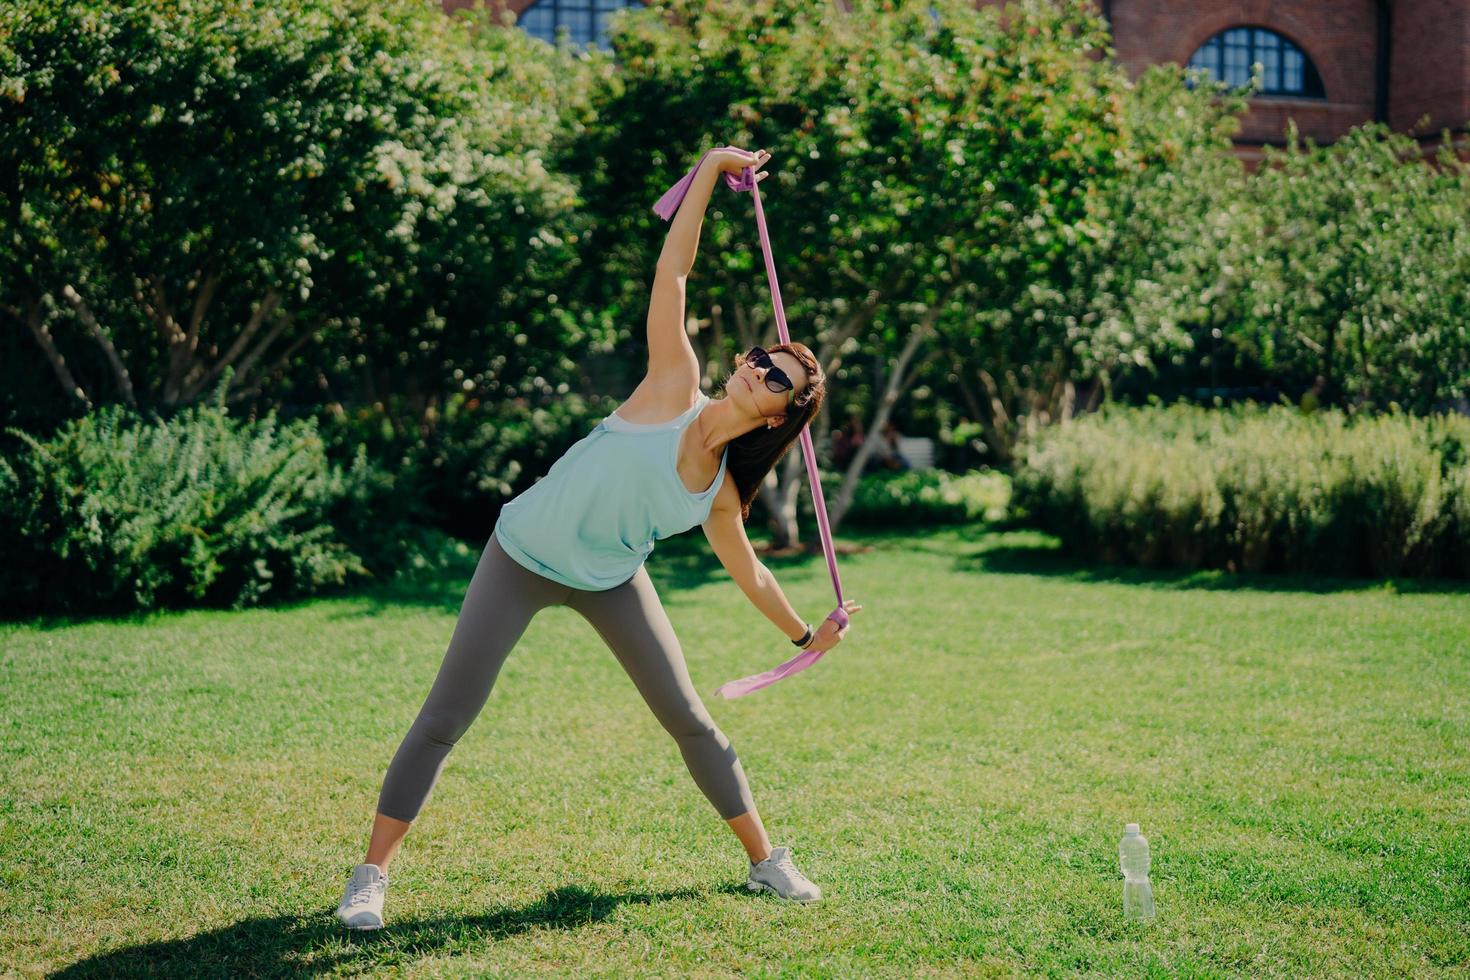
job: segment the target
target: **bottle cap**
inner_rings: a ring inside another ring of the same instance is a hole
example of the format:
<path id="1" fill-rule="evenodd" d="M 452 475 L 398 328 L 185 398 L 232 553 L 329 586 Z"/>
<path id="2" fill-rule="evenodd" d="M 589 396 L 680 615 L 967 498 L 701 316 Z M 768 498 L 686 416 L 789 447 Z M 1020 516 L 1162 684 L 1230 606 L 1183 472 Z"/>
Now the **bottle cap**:
<path id="1" fill-rule="evenodd" d="M 1130 834 L 1136 834 L 1140 833 L 1140 826 L 1136 823 L 1128 823 L 1125 827 L 1125 833 Z"/>

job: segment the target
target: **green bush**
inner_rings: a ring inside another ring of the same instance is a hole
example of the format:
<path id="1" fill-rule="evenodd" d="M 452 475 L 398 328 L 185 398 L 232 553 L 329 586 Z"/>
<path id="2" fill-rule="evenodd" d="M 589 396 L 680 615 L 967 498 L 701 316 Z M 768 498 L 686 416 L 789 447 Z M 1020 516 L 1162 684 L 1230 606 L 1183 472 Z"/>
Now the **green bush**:
<path id="1" fill-rule="evenodd" d="M 5 431 L 20 440 L 19 450 L 0 458 L 0 544 L 7 559 L 0 571 L 0 607 L 10 614 L 114 612 L 194 605 L 241 607 L 260 603 L 263 597 L 286 598 L 319 593 L 371 575 L 368 567 L 330 521 L 357 512 L 360 527 L 376 529 L 363 543 L 384 548 L 374 559 L 391 563 L 391 543 L 406 540 L 365 506 L 384 496 L 384 485 L 361 452 L 347 470 L 329 463 L 314 419 L 279 424 L 273 413 L 255 422 L 235 422 L 219 401 L 189 408 L 168 419 L 144 418 L 116 404 L 67 423 L 45 443 L 13 427 Z"/>
<path id="2" fill-rule="evenodd" d="M 0 0 L 0 315 L 11 327 L 0 350 L 0 421 L 13 411 L 38 421 L 112 400 L 162 410 L 206 400 L 228 366 L 231 402 L 305 386 L 351 403 L 393 391 L 432 397 L 474 384 L 501 392 L 501 380 L 575 378 L 574 358 L 592 325 L 559 308 L 579 240 L 592 220 L 580 209 L 574 179 L 547 165 L 566 127 L 580 124 L 586 66 L 520 30 L 497 28 L 492 9 L 445 11 L 439 3 L 326 0 L 262 3 L 256 0 Z"/>
<path id="3" fill-rule="evenodd" d="M 1286 148 L 1265 147 L 1263 161 L 1238 192 L 1252 217 L 1241 224 L 1250 274 L 1244 291 L 1229 309 L 1226 341 L 1286 384 L 1309 385 L 1317 374 L 1325 377 L 1325 403 L 1383 410 L 1398 406 L 1422 415 L 1470 393 L 1470 336 L 1463 327 L 1470 314 L 1470 292 L 1463 287 L 1470 273 L 1470 230 L 1463 218 L 1470 201 L 1470 165 L 1444 146 L 1431 167 L 1422 157 L 1415 139 L 1376 121 L 1355 127 L 1327 146 L 1302 145 L 1294 124 L 1288 127 Z"/>
<path id="4" fill-rule="evenodd" d="M 855 525 L 914 526 L 971 523 L 977 521 L 999 522 L 1005 518 L 1010 497 L 1010 480 L 1005 474 L 991 470 L 976 470 L 959 475 L 938 469 L 868 474 L 861 478 L 843 522 Z M 843 477 L 841 473 L 824 473 L 822 477 L 823 495 L 829 506 L 838 494 Z M 802 494 L 803 513 L 811 514 L 810 495 Z"/>
<path id="5" fill-rule="evenodd" d="M 1449 574 L 1470 578 L 1470 463 L 1460 466 L 1450 479 L 1450 509 L 1452 520 L 1451 528 L 1444 535 L 1451 543 Z"/>
<path id="6" fill-rule="evenodd" d="M 1017 517 L 1058 535 L 1070 551 L 1098 560 L 1181 567 L 1395 576 L 1470 575 L 1470 508 L 1466 492 L 1470 485 L 1470 420 L 1462 416 L 1348 416 L 1332 411 L 1303 415 L 1288 407 L 1209 409 L 1179 404 L 1163 409 L 1109 405 L 1102 412 L 1041 432 L 1028 443 L 1014 483 Z"/>

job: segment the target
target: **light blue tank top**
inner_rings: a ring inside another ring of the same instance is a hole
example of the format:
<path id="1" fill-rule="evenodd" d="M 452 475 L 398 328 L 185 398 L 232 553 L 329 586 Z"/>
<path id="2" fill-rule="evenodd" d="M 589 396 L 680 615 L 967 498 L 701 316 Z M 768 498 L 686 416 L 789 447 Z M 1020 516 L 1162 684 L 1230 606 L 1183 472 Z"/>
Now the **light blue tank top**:
<path id="1" fill-rule="evenodd" d="M 727 445 L 712 484 L 700 493 L 688 491 L 676 471 L 679 437 L 712 399 L 700 391 L 696 404 L 669 422 L 649 424 L 629 423 L 614 411 L 555 461 L 544 477 L 503 506 L 493 532 L 505 552 L 523 566 L 547 578 L 583 590 L 602 591 L 622 584 L 631 578 L 653 550 L 655 540 L 675 535 L 706 521 L 726 471 Z"/>

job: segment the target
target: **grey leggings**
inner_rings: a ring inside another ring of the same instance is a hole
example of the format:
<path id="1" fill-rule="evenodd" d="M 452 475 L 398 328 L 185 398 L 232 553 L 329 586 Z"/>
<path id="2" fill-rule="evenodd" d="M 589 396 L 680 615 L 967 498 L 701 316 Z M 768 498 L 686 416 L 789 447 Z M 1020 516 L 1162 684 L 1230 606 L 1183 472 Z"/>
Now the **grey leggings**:
<path id="1" fill-rule="evenodd" d="M 661 724 L 673 736 L 695 783 L 725 820 L 755 809 L 742 767 L 728 739 L 715 724 L 692 686 L 680 646 L 646 569 L 641 566 L 630 579 L 612 589 L 595 591 L 572 588 L 535 573 L 508 557 L 492 533 L 474 573 L 440 669 L 425 702 L 389 765 L 377 804 L 379 813 L 405 822 L 415 819 L 430 793 L 451 749 L 481 711 L 504 661 L 536 613 L 549 606 L 568 605 L 588 620 L 610 647 Z"/>

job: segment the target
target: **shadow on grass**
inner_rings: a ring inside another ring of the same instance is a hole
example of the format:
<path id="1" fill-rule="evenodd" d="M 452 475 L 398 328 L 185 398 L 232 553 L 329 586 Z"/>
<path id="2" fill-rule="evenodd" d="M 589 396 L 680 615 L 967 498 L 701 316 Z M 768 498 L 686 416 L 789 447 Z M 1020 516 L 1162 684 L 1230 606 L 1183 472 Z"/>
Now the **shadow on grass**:
<path id="1" fill-rule="evenodd" d="M 381 615 L 406 606 L 419 606 L 454 614 L 461 608 L 469 582 L 489 540 L 463 543 L 467 554 L 451 552 L 436 556 L 434 568 L 387 582 L 362 584 L 351 589 L 265 603 L 241 611 L 250 612 L 288 613 L 329 601 L 345 603 L 344 608 L 325 614 L 328 620 L 355 619 Z M 655 584 L 662 594 L 731 579 L 702 536 L 689 533 L 660 541 L 646 565 Z M 151 625 L 175 616 L 198 612 L 230 612 L 229 608 L 198 605 L 180 609 L 164 608 L 138 612 L 102 612 L 29 616 L 16 613 L 0 613 L 0 626 L 21 626 L 41 633 L 93 623 L 113 625 Z M 779 575 L 781 570 L 811 565 L 824 570 L 826 562 L 820 548 L 796 553 L 772 553 L 758 540 L 752 543 L 761 561 Z M 867 549 L 846 540 L 839 542 L 839 555 Z"/>
<path id="2" fill-rule="evenodd" d="M 1470 581 L 1436 578 L 1355 578 L 1283 573 L 1239 573 L 1216 569 L 1187 570 L 1098 564 L 1063 553 L 1059 540 L 1043 532 L 1023 529 L 993 530 L 967 528 L 957 534 L 966 547 L 953 549 L 956 571 L 998 574 L 1030 574 L 1087 583 L 1100 582 L 1167 590 L 1182 590 L 1290 592 L 1324 594 L 1365 591 L 1404 594 L 1470 595 Z"/>
<path id="3" fill-rule="evenodd" d="M 872 553 L 880 561 L 882 552 L 922 553 L 953 559 L 956 572 L 1036 575 L 1082 582 L 1102 582 L 1168 590 L 1244 590 L 1325 594 L 1366 591 L 1411 594 L 1470 595 L 1470 581 L 1439 578 L 1353 578 L 1281 573 L 1236 573 L 1218 569 L 1186 570 L 1097 564 L 1062 553 L 1058 539 L 1044 532 L 1014 526 L 977 523 L 939 527 L 903 526 L 886 528 L 866 525 L 843 530 L 838 541 L 839 562 L 855 553 Z M 468 584 L 489 537 L 483 543 L 465 542 L 469 553 L 441 556 L 438 569 L 391 582 L 361 586 L 353 590 L 284 601 L 254 608 L 274 612 L 289 612 L 325 601 L 345 602 L 345 607 L 327 614 L 327 619 L 353 619 L 381 615 L 406 605 L 437 609 L 453 615 L 461 608 Z M 660 541 L 646 566 L 661 595 L 730 579 L 702 536 L 689 533 Z M 33 618 L 0 617 L 0 625 L 16 625 L 41 632 L 94 622 L 142 625 L 191 610 L 155 610 L 144 613 L 45 616 Z M 815 538 L 800 552 L 771 552 L 762 540 L 753 542 L 761 561 L 780 577 L 783 570 L 808 569 L 825 575 L 825 559 Z"/>
<path id="4" fill-rule="evenodd" d="M 328 619 L 344 619 L 378 615 L 406 605 L 418 605 L 455 613 L 461 608 L 467 587 L 486 543 L 473 548 L 473 557 L 461 560 L 434 576 L 415 581 L 404 581 L 363 588 L 347 596 L 360 607 L 329 614 Z M 733 584 L 723 566 L 702 536 L 690 533 L 659 541 L 645 566 L 661 595 L 717 582 Z M 825 572 L 825 557 L 818 544 L 814 550 L 790 552 L 772 552 L 761 541 L 754 541 L 753 546 L 763 564 L 779 576 L 783 570 L 810 566 Z M 861 543 L 840 541 L 839 556 L 867 550 Z M 294 604 L 282 604 L 271 608 L 288 609 Z"/>
<path id="5" fill-rule="evenodd" d="M 732 883 L 715 889 L 687 889 L 655 893 L 632 892 L 609 894 L 574 886 L 553 889 L 532 905 L 477 914 L 389 921 L 382 930 L 364 931 L 347 929 L 337 921 L 331 908 L 305 919 L 290 915 L 255 918 L 187 938 L 141 944 L 87 958 L 55 972 L 52 977 L 135 976 L 184 978 L 299 975 L 340 971 L 344 966 L 377 967 L 413 960 L 436 953 L 473 951 L 483 944 L 541 928 L 572 930 L 607 919 L 620 905 L 683 899 L 707 900 L 711 894 L 750 894 L 743 884 Z"/>

